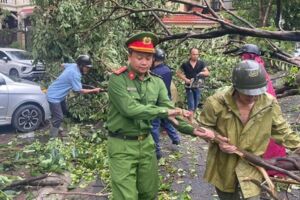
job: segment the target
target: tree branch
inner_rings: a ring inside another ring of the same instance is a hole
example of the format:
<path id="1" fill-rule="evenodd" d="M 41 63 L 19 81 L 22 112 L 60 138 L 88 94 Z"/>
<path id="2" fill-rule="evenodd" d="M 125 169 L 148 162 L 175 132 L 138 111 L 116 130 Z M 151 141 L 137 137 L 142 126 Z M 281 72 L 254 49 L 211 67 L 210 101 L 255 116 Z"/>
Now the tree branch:
<path id="1" fill-rule="evenodd" d="M 190 38 L 199 39 L 207 39 L 219 37 L 232 33 L 234 33 L 228 30 L 220 29 L 218 30 L 214 30 L 209 32 L 201 33 L 186 33 L 174 34 L 170 36 L 167 36 L 163 38 L 160 38 L 159 43 L 160 43 L 172 40 L 181 39 L 186 39 Z"/>
<path id="2" fill-rule="evenodd" d="M 155 12 L 151 11 L 152 15 L 154 16 L 157 21 L 162 27 L 168 35 L 172 35 L 171 31 L 169 30 L 157 15 Z M 149 8 L 151 8 L 151 6 L 147 5 L 144 0 L 140 0 L 143 4 Z"/>
<path id="3" fill-rule="evenodd" d="M 216 13 L 210 6 L 206 0 L 204 0 L 205 3 L 209 11 L 212 15 L 214 17 L 217 19 L 221 19 L 220 18 Z"/>
<path id="4" fill-rule="evenodd" d="M 6 190 L 16 187 L 23 185 L 27 185 L 28 184 L 31 182 L 43 179 L 48 177 L 50 175 L 48 174 L 44 174 L 36 177 L 31 177 L 24 180 L 14 182 L 2 189 L 2 190 Z"/>
<path id="5" fill-rule="evenodd" d="M 281 28 L 282 18 L 282 7 L 281 0 L 276 0 L 276 14 L 275 23 L 278 29 L 282 31 L 283 31 L 282 26 Z"/>
<path id="6" fill-rule="evenodd" d="M 167 0 L 171 2 L 184 4 L 194 6 L 192 7 L 196 7 L 205 9 L 208 7 L 201 5 L 200 5 L 197 3 L 189 2 L 182 0 Z"/>
<path id="7" fill-rule="evenodd" d="M 297 66 L 297 63 L 290 59 L 291 57 L 292 56 L 284 52 L 276 45 L 269 39 L 266 39 L 265 37 L 265 41 L 269 43 L 270 46 L 273 50 L 275 55 L 279 57 L 283 60 L 293 64 L 296 64 Z M 222 1 L 220 0 L 219 1 L 223 9 L 232 16 L 244 23 L 249 27 L 253 29 L 255 29 L 255 28 L 251 23 L 240 17 L 236 15 L 232 12 L 230 10 L 226 9 Z"/>
<path id="8" fill-rule="evenodd" d="M 274 0 L 269 0 L 269 2 L 266 10 L 265 13 L 263 20 L 263 21 L 262 25 L 265 26 L 266 26 L 267 22 L 270 12 L 272 4 L 272 1 Z"/>

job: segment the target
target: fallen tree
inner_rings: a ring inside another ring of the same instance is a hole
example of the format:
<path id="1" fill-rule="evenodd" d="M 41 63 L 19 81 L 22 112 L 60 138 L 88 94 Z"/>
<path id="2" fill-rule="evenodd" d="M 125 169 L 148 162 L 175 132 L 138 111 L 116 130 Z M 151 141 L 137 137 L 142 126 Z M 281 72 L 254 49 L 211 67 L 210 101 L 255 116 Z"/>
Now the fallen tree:
<path id="1" fill-rule="evenodd" d="M 238 25 L 234 23 L 230 20 L 225 18 L 224 15 L 214 11 L 206 0 L 204 0 L 205 6 L 199 3 L 195 3 L 183 0 L 169 0 L 170 2 L 183 4 L 189 6 L 193 7 L 200 8 L 208 12 L 204 14 L 200 11 L 195 10 L 187 11 L 176 11 L 167 9 L 159 8 L 154 8 L 142 1 L 146 8 L 136 8 L 125 6 L 118 2 L 113 0 L 109 0 L 115 5 L 113 7 L 117 10 L 122 10 L 126 13 L 116 18 L 123 17 L 133 15 L 139 13 L 145 13 L 149 12 L 156 17 L 155 18 L 162 27 L 165 32 L 164 36 L 160 38 L 159 42 L 162 43 L 167 41 L 176 40 L 185 40 L 190 38 L 195 39 L 208 39 L 220 37 L 227 35 L 235 35 L 256 37 L 265 39 L 268 43 L 273 52 L 274 56 L 285 61 L 293 64 L 299 66 L 299 62 L 295 61 L 292 55 L 285 52 L 272 42 L 271 40 L 294 41 L 300 41 L 300 31 L 285 31 L 281 29 L 277 31 L 271 31 L 263 29 L 258 28 L 253 25 L 241 17 L 236 15 L 235 13 L 225 8 L 223 1 L 219 0 L 222 9 L 228 14 L 239 21 L 241 23 L 245 26 Z M 158 18 L 156 13 L 164 13 L 160 15 L 192 15 L 204 18 L 215 22 L 220 25 L 216 28 L 211 28 L 207 30 L 196 30 L 173 34 L 162 21 Z"/>

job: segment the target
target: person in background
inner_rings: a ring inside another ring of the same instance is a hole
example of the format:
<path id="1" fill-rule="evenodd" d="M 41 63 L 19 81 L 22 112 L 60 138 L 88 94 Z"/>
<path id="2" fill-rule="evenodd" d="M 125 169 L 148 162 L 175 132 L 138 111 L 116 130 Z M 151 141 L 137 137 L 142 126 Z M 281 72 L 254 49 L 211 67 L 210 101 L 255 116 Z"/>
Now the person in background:
<path id="1" fill-rule="evenodd" d="M 82 88 L 81 77 L 89 72 L 89 71 L 92 66 L 91 58 L 87 55 L 81 55 L 77 58 L 76 63 L 68 63 L 63 65 L 64 69 L 57 79 L 53 82 L 51 84 L 48 88 L 47 93 L 47 99 L 49 103 L 50 109 L 52 115 L 51 122 L 50 137 L 57 137 L 59 133 L 61 124 L 63 120 L 63 116 L 67 113 L 66 96 L 69 94 L 70 90 L 83 94 L 98 93 L 102 90 L 101 88 L 85 89 Z"/>
<path id="2" fill-rule="evenodd" d="M 190 51 L 190 56 L 189 60 L 183 63 L 180 68 L 177 72 L 177 76 L 185 82 L 185 86 L 187 98 L 188 109 L 191 113 L 190 119 L 188 119 L 192 122 L 194 117 L 194 113 L 196 110 L 200 101 L 201 95 L 200 87 L 203 85 L 203 78 L 207 77 L 209 76 L 209 72 L 208 68 L 205 63 L 205 62 L 199 59 L 199 50 L 196 48 L 191 48 Z"/>
<path id="3" fill-rule="evenodd" d="M 229 143 L 223 142 L 219 144 L 215 143 L 211 143 L 208 151 L 206 168 L 204 179 L 215 186 L 218 195 L 220 200 L 238 200 L 242 199 L 249 200 L 260 200 L 261 188 L 248 179 L 250 178 L 262 183 L 263 179 L 261 172 L 247 161 L 235 154 L 237 148 L 241 149 L 258 156 L 262 156 L 267 148 L 270 137 L 274 138 L 277 142 L 292 150 L 296 149 L 300 147 L 300 135 L 292 130 L 287 122 L 283 117 L 280 107 L 276 99 L 271 95 L 266 92 L 267 88 L 266 73 L 262 66 L 255 61 L 251 60 L 244 60 L 233 69 L 232 78 L 233 87 L 217 93 L 207 99 L 200 115 L 200 124 L 207 128 L 208 131 L 212 130 L 224 137 L 229 138 Z M 239 195 L 241 190 L 242 197 Z"/>
<path id="4" fill-rule="evenodd" d="M 242 60 L 253 60 L 259 63 L 263 68 L 265 71 L 265 63 L 261 57 L 261 52 L 257 45 L 251 44 L 245 44 L 245 45 L 241 47 L 238 54 L 239 54 Z M 285 147 L 281 145 L 276 143 L 274 139 L 270 138 L 270 141 L 267 148 L 265 154 L 264 152 L 263 158 L 268 159 L 279 157 L 286 157 L 286 151 Z M 266 71 L 267 88 L 267 92 L 276 98 L 276 94 L 271 80 L 269 75 Z M 270 176 L 282 176 L 284 175 L 274 170 L 269 170 L 267 171 Z"/>
<path id="5" fill-rule="evenodd" d="M 157 118 L 153 120 L 152 121 L 152 127 L 153 125 L 151 132 L 153 138 L 155 142 L 157 159 L 161 159 L 162 155 L 161 149 L 159 143 L 160 129 L 163 128 L 167 133 L 169 137 L 174 145 L 179 145 L 180 141 L 179 135 L 178 135 L 176 130 L 168 119 L 163 119 Z M 161 49 L 160 48 L 156 48 L 154 56 L 154 62 L 152 67 L 151 70 L 152 73 L 162 78 L 167 89 L 169 98 L 171 101 L 171 89 L 172 73 L 170 67 L 164 63 L 166 56 L 165 52 Z"/>

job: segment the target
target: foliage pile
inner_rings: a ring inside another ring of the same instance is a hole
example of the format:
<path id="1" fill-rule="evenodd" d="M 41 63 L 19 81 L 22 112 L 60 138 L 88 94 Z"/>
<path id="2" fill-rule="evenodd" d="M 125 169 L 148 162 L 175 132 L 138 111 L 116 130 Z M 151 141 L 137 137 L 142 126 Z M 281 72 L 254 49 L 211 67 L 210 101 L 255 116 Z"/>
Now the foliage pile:
<path id="1" fill-rule="evenodd" d="M 39 174 L 52 172 L 61 173 L 67 171 L 69 172 L 72 180 L 69 186 L 70 189 L 78 186 L 80 187 L 84 187 L 92 181 L 96 180 L 98 176 L 105 184 L 109 184 L 109 179 L 108 160 L 106 146 L 105 134 L 99 130 L 97 131 L 86 126 L 82 127 L 77 125 L 71 128 L 68 134 L 69 136 L 67 140 L 63 141 L 59 139 L 51 139 L 45 144 L 38 141 L 24 147 L 22 150 L 15 153 L 14 157 L 9 158 L 12 162 L 3 163 L 1 166 L 1 171 L 8 172 L 24 168 L 29 170 L 30 174 L 35 176 Z M 4 178 L 1 185 L 0 183 L 0 189 L 11 183 L 11 181 L 5 181 Z"/>

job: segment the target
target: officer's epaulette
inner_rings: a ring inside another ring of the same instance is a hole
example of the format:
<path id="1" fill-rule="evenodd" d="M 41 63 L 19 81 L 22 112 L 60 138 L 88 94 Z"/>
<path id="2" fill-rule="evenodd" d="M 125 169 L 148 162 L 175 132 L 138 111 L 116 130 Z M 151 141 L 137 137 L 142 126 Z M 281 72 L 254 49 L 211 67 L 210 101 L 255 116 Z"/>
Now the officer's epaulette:
<path id="1" fill-rule="evenodd" d="M 162 79 L 162 76 L 158 75 L 159 74 L 154 73 L 151 71 L 150 70 L 150 74 L 154 76 L 158 77 Z"/>
<path id="2" fill-rule="evenodd" d="M 114 74 L 119 75 L 126 71 L 128 68 L 127 66 L 123 66 L 115 70 L 113 70 L 113 72 Z"/>

